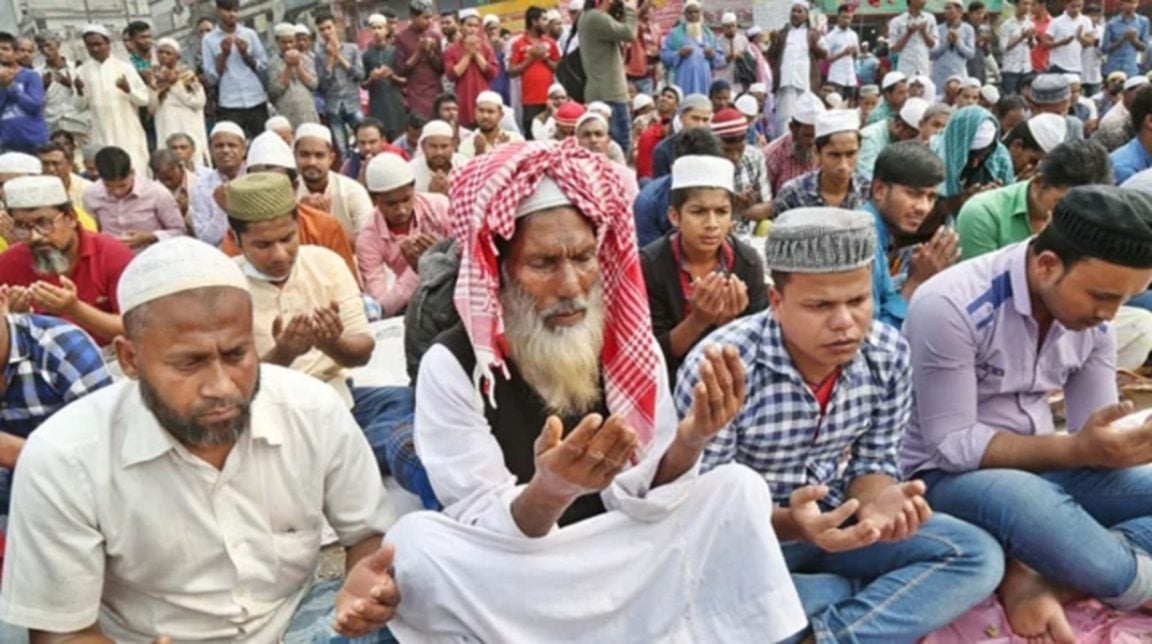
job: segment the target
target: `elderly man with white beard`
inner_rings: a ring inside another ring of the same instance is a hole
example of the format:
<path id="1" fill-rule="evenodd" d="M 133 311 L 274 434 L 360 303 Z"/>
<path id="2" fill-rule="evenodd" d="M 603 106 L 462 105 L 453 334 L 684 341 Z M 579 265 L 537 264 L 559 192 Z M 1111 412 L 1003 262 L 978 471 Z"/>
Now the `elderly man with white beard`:
<path id="1" fill-rule="evenodd" d="M 390 627 L 398 638 L 483 641 L 777 641 L 803 628 L 805 619 L 761 505 L 770 503 L 768 486 L 742 466 L 721 468 L 702 478 L 697 472 L 704 445 L 742 403 L 744 376 L 730 348 L 713 347 L 701 368 L 696 404 L 683 421 L 677 421 L 659 351 L 652 336 L 630 211 L 610 162 L 569 142 L 510 143 L 472 161 L 454 176 L 450 220 L 463 255 L 454 299 L 463 323 L 442 335 L 424 356 L 417 381 L 416 446 L 444 512 L 407 514 L 385 538 L 401 552 L 394 575 L 405 596 Z"/>

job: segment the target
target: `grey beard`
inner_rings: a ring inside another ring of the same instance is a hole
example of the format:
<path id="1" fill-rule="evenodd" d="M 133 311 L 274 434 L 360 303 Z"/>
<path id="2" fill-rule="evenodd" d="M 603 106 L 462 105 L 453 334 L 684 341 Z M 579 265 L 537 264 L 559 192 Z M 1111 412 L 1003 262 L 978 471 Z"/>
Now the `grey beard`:
<path id="1" fill-rule="evenodd" d="M 805 163 L 809 163 L 812 157 L 811 150 L 795 145 L 793 147 L 793 155 L 796 160 Z"/>
<path id="2" fill-rule="evenodd" d="M 147 381 L 141 378 L 139 382 L 141 396 L 146 406 L 163 428 L 184 445 L 206 447 L 232 444 L 249 428 L 251 417 L 251 401 L 226 401 L 227 404 L 239 404 L 242 411 L 224 427 L 206 427 L 192 419 L 183 417 L 163 401 Z M 253 394 L 253 400 L 259 389 L 259 375 Z M 211 411 L 208 409 L 193 410 L 197 412 Z"/>
<path id="3" fill-rule="evenodd" d="M 67 256 L 63 252 L 56 248 L 51 246 L 46 246 L 33 250 L 32 254 L 33 258 L 33 271 L 40 275 L 62 275 L 68 272 L 69 265 L 69 261 Z"/>

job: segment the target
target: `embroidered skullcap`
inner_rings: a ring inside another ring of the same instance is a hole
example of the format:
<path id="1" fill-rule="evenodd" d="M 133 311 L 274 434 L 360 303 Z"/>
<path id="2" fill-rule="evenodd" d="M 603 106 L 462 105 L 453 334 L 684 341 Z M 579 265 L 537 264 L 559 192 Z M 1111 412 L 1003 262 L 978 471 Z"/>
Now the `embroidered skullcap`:
<path id="1" fill-rule="evenodd" d="M 7 181 L 4 187 L 4 201 L 9 209 L 25 209 L 60 206 L 71 202 L 61 180 L 56 176 L 36 175 L 13 178 Z"/>
<path id="2" fill-rule="evenodd" d="M 366 23 L 370 26 L 386 26 L 388 23 L 387 19 L 383 14 L 375 13 L 370 15 Z"/>
<path id="3" fill-rule="evenodd" d="M 723 14 L 721 20 L 721 25 L 735 25 L 738 21 L 735 12 L 728 11 Z"/>
<path id="4" fill-rule="evenodd" d="M 275 172 L 252 172 L 244 175 L 226 184 L 226 211 L 229 217 L 248 222 L 256 222 L 274 219 L 289 215 L 297 208 L 295 192 L 287 175 Z"/>
<path id="5" fill-rule="evenodd" d="M 451 125 L 443 120 L 433 120 L 426 123 L 422 129 L 418 143 L 422 143 L 427 139 L 431 137 L 453 137 L 455 133 Z"/>
<path id="6" fill-rule="evenodd" d="M 735 192 L 734 187 L 735 166 L 731 161 L 722 157 L 702 155 L 686 155 L 678 158 L 673 162 L 671 188 L 673 190 L 688 188 L 722 188 L 731 193 Z"/>
<path id="7" fill-rule="evenodd" d="M 680 102 L 678 108 L 678 113 L 683 114 L 690 110 L 697 109 L 712 110 L 712 104 L 709 98 L 703 94 L 693 93 L 683 98 Z"/>
<path id="8" fill-rule="evenodd" d="M 789 209 L 777 217 L 765 245 L 765 264 L 774 271 L 818 274 L 851 271 L 874 263 L 877 244 L 875 222 L 872 216 L 864 212 L 827 207 Z"/>
<path id="9" fill-rule="evenodd" d="M 503 109 L 503 98 L 497 93 L 493 91 L 487 90 L 486 91 L 480 92 L 475 101 L 476 104 L 485 104 L 494 105 Z"/>
<path id="10" fill-rule="evenodd" d="M 878 96 L 880 93 L 880 87 L 874 84 L 869 84 L 860 87 L 859 92 L 860 97 Z"/>
<path id="11" fill-rule="evenodd" d="M 169 296 L 201 288 L 216 287 L 229 287 L 248 292 L 247 280 L 237 263 L 215 247 L 189 236 L 179 236 L 150 245 L 133 259 L 122 273 L 117 286 L 117 297 L 121 314 L 127 314 L 144 304 Z"/>
<path id="12" fill-rule="evenodd" d="M 514 216 L 520 218 L 537 212 L 573 204 L 569 198 L 554 180 L 549 177 L 543 177 L 534 192 L 520 202 L 515 211 Z"/>
<path id="13" fill-rule="evenodd" d="M 365 171 L 365 180 L 369 193 L 387 192 L 413 184 L 415 177 L 410 163 L 397 154 L 386 152 L 377 155 L 369 162 Z"/>
<path id="14" fill-rule="evenodd" d="M 1041 74 L 1034 79 L 1031 85 L 1033 103 L 1040 105 L 1047 105 L 1061 102 L 1070 99 L 1071 95 L 1070 83 L 1062 74 Z"/>

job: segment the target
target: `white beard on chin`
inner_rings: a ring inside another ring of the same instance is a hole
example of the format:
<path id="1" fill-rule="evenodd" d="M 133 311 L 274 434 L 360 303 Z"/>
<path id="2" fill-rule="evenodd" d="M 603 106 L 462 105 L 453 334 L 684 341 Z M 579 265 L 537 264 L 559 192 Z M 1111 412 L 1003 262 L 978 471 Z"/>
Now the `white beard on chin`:
<path id="1" fill-rule="evenodd" d="M 603 292 L 600 283 L 596 285 L 588 298 L 562 301 L 542 313 L 536 312 L 534 298 L 511 280 L 506 280 L 499 297 L 504 313 L 505 334 L 511 356 L 524 378 L 537 392 L 553 413 L 564 416 L 590 412 L 601 399 L 601 351 L 603 344 L 604 316 Z M 585 317 L 577 325 L 552 329 L 544 323 L 550 315 L 585 310 Z"/>

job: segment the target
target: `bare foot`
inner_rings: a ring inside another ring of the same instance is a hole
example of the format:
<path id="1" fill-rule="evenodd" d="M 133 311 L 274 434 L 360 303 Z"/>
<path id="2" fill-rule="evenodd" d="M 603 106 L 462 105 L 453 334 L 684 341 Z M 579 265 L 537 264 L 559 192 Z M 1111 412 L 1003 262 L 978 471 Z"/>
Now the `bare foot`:
<path id="1" fill-rule="evenodd" d="M 1027 638 L 1031 642 L 1054 642 L 1058 644 L 1075 644 L 1076 636 L 1063 610 L 1060 589 L 1045 580 L 1031 569 L 1016 561 L 1009 561 L 1004 579 L 999 589 L 999 595 L 1012 630 L 1019 636 Z"/>

